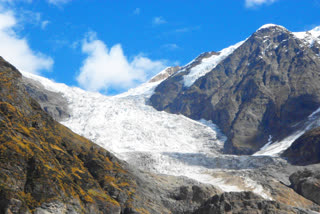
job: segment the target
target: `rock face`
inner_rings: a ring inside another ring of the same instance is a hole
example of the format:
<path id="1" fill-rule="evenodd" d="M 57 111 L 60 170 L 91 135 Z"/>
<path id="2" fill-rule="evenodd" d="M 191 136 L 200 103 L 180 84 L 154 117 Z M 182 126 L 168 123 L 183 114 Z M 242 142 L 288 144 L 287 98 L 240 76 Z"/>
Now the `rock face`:
<path id="1" fill-rule="evenodd" d="M 149 80 L 150 83 L 155 82 L 159 82 L 157 81 L 163 80 L 167 78 L 175 73 L 179 70 L 180 70 L 180 67 L 178 66 L 174 66 L 176 67 L 170 67 L 161 72 L 157 75 L 153 77 L 153 78 Z"/>
<path id="2" fill-rule="evenodd" d="M 69 117 L 69 111 L 67 100 L 62 97 L 61 94 L 52 92 L 47 90 L 41 85 L 37 82 L 33 80 L 22 77 L 22 82 L 25 87 L 25 88 L 29 95 L 39 103 L 42 109 L 55 119 L 57 121 L 61 121 Z"/>
<path id="3" fill-rule="evenodd" d="M 282 157 L 286 158 L 290 163 L 297 165 L 306 165 L 320 163 L 320 128 L 316 128 L 307 132 L 295 141 L 282 155 Z"/>
<path id="4" fill-rule="evenodd" d="M 22 83 L 21 74 L 11 65 L 1 58 L 0 63 L 0 205 L 0 213 L 47 213 L 45 211 L 53 213 L 120 213 L 125 207 L 136 207 L 135 202 L 136 183 L 134 177 L 123 167 L 121 162 L 108 152 L 89 141 L 75 134 L 65 127 L 56 122 L 47 114 L 41 108 L 26 92 Z"/>
<path id="5" fill-rule="evenodd" d="M 192 213 L 195 214 L 209 214 L 230 213 L 237 214 L 237 213 L 241 214 L 248 213 L 267 214 L 272 213 L 276 214 L 295 213 L 309 213 L 303 210 L 286 206 L 275 201 L 268 201 L 256 195 L 251 192 L 232 192 L 230 193 L 225 193 L 220 195 L 216 195 L 211 198 L 206 202 L 197 210 Z"/>
<path id="6" fill-rule="evenodd" d="M 273 25 L 258 30 L 230 55 L 204 76 L 200 77 L 188 88 L 183 82 L 185 76 L 191 72 L 192 64 L 186 67 L 160 84 L 156 89 L 154 94 L 150 99 L 152 105 L 159 110 L 163 110 L 173 113 L 180 113 L 197 120 L 202 119 L 211 120 L 218 125 L 228 138 L 225 148 L 226 152 L 237 154 L 251 154 L 267 143 L 270 135 L 274 141 L 282 139 L 294 130 L 293 125 L 299 121 L 305 118 L 320 106 L 320 59 L 316 48 L 312 49 L 303 41 L 299 39 L 283 27 Z"/>
<path id="7" fill-rule="evenodd" d="M 318 170 L 305 170 L 303 171 L 299 171 L 291 175 L 290 178 L 292 188 L 298 193 L 308 199 L 320 205 L 320 171 Z"/>

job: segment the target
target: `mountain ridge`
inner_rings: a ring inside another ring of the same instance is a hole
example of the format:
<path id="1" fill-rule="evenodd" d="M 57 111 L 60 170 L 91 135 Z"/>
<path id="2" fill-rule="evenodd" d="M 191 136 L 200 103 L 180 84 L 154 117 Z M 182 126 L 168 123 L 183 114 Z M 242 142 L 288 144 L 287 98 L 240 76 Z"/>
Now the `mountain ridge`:
<path id="1" fill-rule="evenodd" d="M 280 140 L 290 134 L 291 126 L 308 116 L 319 107 L 318 85 L 319 79 L 317 72 L 320 63 L 319 56 L 292 33 L 280 26 L 274 25 L 268 25 L 258 30 L 231 54 L 205 76 L 200 78 L 189 88 L 184 88 L 180 82 L 184 75 L 177 75 L 167 79 L 158 86 L 150 99 L 152 104 L 156 109 L 176 113 L 181 113 L 194 119 L 202 119 L 211 120 L 219 126 L 228 138 L 225 151 L 237 154 L 251 154 L 267 143 L 270 135 L 276 140 Z M 260 99 L 253 107 L 249 105 L 256 99 Z M 300 116 L 290 105 L 300 109 Z M 293 77 L 303 75 L 305 81 Z M 299 68 L 309 72 L 298 73 Z M 294 121 L 286 121 L 286 115 Z M 285 108 L 290 112 L 281 112 Z M 308 87 L 304 81 L 312 85 Z M 271 119 L 274 114 L 277 118 Z M 285 74 L 290 72 L 290 76 Z M 262 106 L 258 107 L 260 102 Z M 301 99 L 297 97 L 301 95 Z"/>

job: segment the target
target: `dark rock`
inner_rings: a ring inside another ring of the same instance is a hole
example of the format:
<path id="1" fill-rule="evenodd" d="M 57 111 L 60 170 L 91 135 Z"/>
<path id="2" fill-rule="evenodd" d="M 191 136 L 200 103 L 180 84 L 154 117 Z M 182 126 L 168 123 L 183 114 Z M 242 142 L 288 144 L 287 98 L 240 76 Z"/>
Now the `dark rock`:
<path id="1" fill-rule="evenodd" d="M 294 190 L 299 194 L 308 199 L 320 205 L 320 171 L 318 170 L 314 170 L 304 169 L 306 170 L 296 172 L 290 176 L 291 185 Z"/>
<path id="2" fill-rule="evenodd" d="M 262 198 L 258 196 L 251 192 L 231 192 L 229 193 L 224 193 L 221 195 L 216 195 L 211 198 L 200 207 L 200 208 L 193 212 L 193 214 L 218 214 L 222 213 L 245 214 L 253 213 L 260 214 L 267 214 L 272 213 L 276 214 L 295 213 L 309 213 L 306 211 L 281 204 L 275 201 L 269 201 Z"/>
<path id="3" fill-rule="evenodd" d="M 35 81 L 34 80 L 23 77 L 22 82 L 25 87 L 25 88 L 29 95 L 39 103 L 42 109 L 55 119 L 57 121 L 61 121 L 69 117 L 70 117 L 68 103 L 67 101 L 61 94 L 49 91 L 45 89 L 42 85 Z"/>
<path id="4" fill-rule="evenodd" d="M 308 165 L 313 164 L 320 163 L 320 128 L 316 128 L 307 132 L 300 137 L 296 140 L 293 143 L 282 155 L 282 157 L 286 158 L 290 163 L 297 165 Z"/>

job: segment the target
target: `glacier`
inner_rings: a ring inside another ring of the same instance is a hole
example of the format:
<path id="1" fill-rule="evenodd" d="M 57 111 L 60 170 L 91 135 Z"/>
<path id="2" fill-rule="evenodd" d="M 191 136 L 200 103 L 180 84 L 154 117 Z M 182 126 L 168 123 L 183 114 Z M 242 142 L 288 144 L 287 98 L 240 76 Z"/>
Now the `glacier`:
<path id="1" fill-rule="evenodd" d="M 140 169 L 162 174 L 187 177 L 197 181 L 214 185 L 224 191 L 252 191 L 268 199 L 272 199 L 270 192 L 258 181 L 250 178 L 250 170 L 252 170 L 270 165 L 282 165 L 285 161 L 277 157 L 280 153 L 291 145 L 295 139 L 311 128 L 320 125 L 319 116 L 320 110 L 313 113 L 308 119 L 303 129 L 280 142 L 272 142 L 271 136 L 268 144 L 252 156 L 246 156 L 224 155 L 222 151 L 226 138 L 215 124 L 210 121 L 201 120 L 197 121 L 192 120 L 182 115 L 171 114 L 158 111 L 148 104 L 148 100 L 152 94 L 156 86 L 161 83 L 164 79 L 154 82 L 147 82 L 122 94 L 114 96 L 106 96 L 99 93 L 85 91 L 76 87 L 70 87 L 64 84 L 58 83 L 43 77 L 28 73 L 22 72 L 24 77 L 29 78 L 40 83 L 47 90 L 61 94 L 68 102 L 70 113 L 70 117 L 60 122 L 75 132 L 89 139 L 113 153 L 119 158 Z M 184 76 L 184 86 L 190 86 L 199 78 L 209 72 L 243 43 L 243 41 L 221 51 L 216 55 L 203 59 Z M 310 42 L 306 37 L 311 35 L 298 33 L 296 35 L 305 41 Z M 318 38 L 319 29 L 312 31 L 312 39 Z M 187 70 L 192 62 L 180 69 L 178 73 Z"/>
<path id="2" fill-rule="evenodd" d="M 106 96 L 99 93 L 85 91 L 76 87 L 70 87 L 33 74 L 22 72 L 24 77 L 29 78 L 40 83 L 47 90 L 61 94 L 66 99 L 71 110 L 69 118 L 60 122 L 75 132 L 89 139 L 113 153 L 119 158 L 140 169 L 162 174 L 177 176 L 184 176 L 200 182 L 214 185 L 223 191 L 238 191 L 251 190 L 267 199 L 271 199 L 270 194 L 258 182 L 251 179 L 247 176 L 238 175 L 235 180 L 226 178 L 224 173 L 230 172 L 230 176 L 236 176 L 232 171 L 241 169 L 245 170 L 255 168 L 274 163 L 274 160 L 261 161 L 261 157 L 225 155 L 221 153 L 226 139 L 217 126 L 210 121 L 201 120 L 196 122 L 182 115 L 177 115 L 159 111 L 148 105 L 147 101 L 156 86 L 162 81 L 145 83 L 132 90 L 116 96 Z"/>

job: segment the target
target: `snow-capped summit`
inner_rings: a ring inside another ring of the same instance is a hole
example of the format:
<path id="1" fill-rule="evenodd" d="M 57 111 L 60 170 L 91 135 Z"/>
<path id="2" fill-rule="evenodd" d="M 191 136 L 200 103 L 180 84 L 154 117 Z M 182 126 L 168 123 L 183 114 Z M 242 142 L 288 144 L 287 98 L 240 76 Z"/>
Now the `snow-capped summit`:
<path id="1" fill-rule="evenodd" d="M 319 32 L 320 35 L 320 26 L 318 26 L 311 30 L 311 31 L 315 32 Z"/>
<path id="2" fill-rule="evenodd" d="M 273 24 L 269 23 L 271 24 L 266 24 L 260 27 L 257 31 L 268 28 L 275 28 L 273 27 L 281 28 L 285 30 L 288 30 L 286 28 L 280 25 L 274 24 Z"/>

